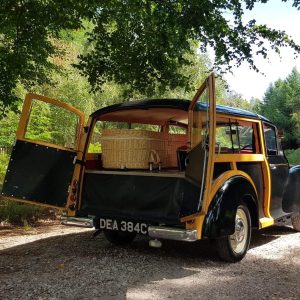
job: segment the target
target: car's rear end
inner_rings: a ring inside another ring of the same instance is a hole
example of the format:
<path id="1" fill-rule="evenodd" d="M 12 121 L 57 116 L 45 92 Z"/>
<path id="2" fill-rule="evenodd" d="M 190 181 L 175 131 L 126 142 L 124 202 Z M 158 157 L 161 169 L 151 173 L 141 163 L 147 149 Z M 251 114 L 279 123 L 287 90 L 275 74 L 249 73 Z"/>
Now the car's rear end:
<path id="1" fill-rule="evenodd" d="M 101 110 L 92 115 L 90 135 L 87 141 L 85 167 L 83 173 L 81 192 L 81 200 L 77 209 L 77 216 L 84 218 L 93 218 L 95 227 L 107 231 L 125 232 L 141 234 L 147 234 L 153 237 L 193 241 L 198 239 L 198 233 L 194 230 L 187 230 L 181 219 L 198 211 L 200 206 L 201 177 L 203 172 L 203 166 L 197 166 L 199 181 L 189 176 L 192 163 L 187 155 L 188 139 L 187 134 L 189 101 L 168 99 L 166 100 L 151 100 L 134 102 Z M 204 164 L 204 150 L 200 147 L 199 152 Z M 99 145 L 96 152 L 91 152 Z"/>

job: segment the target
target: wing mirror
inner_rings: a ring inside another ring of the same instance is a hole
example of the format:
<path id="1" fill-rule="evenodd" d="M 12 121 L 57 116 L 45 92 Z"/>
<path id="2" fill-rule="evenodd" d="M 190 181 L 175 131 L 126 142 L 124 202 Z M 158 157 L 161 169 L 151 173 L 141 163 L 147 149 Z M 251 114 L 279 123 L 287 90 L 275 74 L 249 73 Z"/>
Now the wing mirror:
<path id="1" fill-rule="evenodd" d="M 284 131 L 285 130 L 281 129 L 276 130 L 278 131 L 278 138 L 283 139 L 284 137 Z"/>

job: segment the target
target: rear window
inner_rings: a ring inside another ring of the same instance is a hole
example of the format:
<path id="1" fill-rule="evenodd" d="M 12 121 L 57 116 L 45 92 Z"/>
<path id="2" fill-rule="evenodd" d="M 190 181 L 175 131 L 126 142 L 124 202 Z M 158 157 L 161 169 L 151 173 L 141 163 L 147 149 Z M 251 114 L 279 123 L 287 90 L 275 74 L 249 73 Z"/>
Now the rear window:
<path id="1" fill-rule="evenodd" d="M 97 121 L 94 126 L 89 146 L 88 151 L 88 153 L 101 153 L 102 151 L 101 146 L 101 142 L 102 130 L 105 129 L 124 129 L 141 130 L 145 130 L 149 131 L 160 132 L 161 130 L 161 126 L 157 125 L 147 124 L 141 124 L 135 123 L 121 122 L 101 121 Z"/>

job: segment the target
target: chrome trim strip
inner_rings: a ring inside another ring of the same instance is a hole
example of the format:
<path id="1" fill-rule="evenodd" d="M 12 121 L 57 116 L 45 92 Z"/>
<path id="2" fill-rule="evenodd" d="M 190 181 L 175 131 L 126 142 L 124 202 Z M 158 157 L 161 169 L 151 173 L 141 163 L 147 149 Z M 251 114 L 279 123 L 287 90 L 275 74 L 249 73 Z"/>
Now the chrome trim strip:
<path id="1" fill-rule="evenodd" d="M 65 225 L 74 226 L 78 226 L 83 227 L 92 228 L 94 227 L 93 223 L 93 219 L 91 218 L 84 218 L 70 217 L 62 216 L 61 219 L 61 224 Z"/>
<path id="2" fill-rule="evenodd" d="M 198 240 L 198 237 L 197 230 L 190 230 L 174 228 L 169 227 L 155 226 L 149 226 L 148 229 L 148 233 L 150 237 L 157 238 L 184 241 L 188 241 L 192 242 Z"/>

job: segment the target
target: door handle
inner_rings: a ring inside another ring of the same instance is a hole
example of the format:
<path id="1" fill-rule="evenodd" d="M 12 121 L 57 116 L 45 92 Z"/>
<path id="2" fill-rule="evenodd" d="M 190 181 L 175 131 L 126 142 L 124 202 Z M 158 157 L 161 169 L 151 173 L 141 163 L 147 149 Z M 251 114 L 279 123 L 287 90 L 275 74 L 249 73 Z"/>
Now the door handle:
<path id="1" fill-rule="evenodd" d="M 274 164 L 271 164 L 269 165 L 271 170 L 276 170 L 277 168 L 278 167 Z"/>

